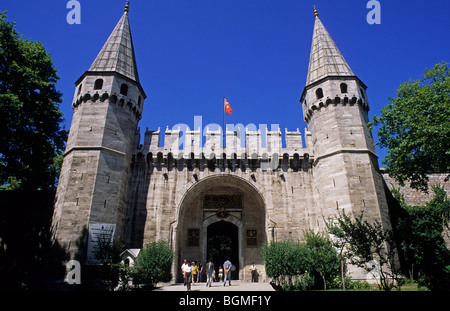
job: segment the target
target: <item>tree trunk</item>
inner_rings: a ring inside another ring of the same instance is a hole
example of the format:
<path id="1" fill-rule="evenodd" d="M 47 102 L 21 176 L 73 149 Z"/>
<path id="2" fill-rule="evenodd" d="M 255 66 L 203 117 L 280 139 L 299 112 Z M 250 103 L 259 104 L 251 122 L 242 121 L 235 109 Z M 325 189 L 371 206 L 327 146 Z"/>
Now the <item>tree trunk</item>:
<path id="1" fill-rule="evenodd" d="M 326 285 L 326 280 L 324 275 L 322 276 L 324 285 L 324 290 L 327 290 Z"/>
<path id="2" fill-rule="evenodd" d="M 414 279 L 414 264 L 411 264 L 411 269 L 409 269 L 410 280 L 413 281 Z"/>

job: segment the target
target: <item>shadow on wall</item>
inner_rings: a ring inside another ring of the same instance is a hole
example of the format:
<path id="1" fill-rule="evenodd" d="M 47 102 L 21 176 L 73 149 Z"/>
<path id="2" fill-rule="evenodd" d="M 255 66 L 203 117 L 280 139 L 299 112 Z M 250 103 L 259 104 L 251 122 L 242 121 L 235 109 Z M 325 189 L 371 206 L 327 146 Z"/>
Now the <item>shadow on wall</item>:
<path id="1" fill-rule="evenodd" d="M 78 260 L 81 264 L 81 285 L 70 285 L 64 282 L 66 275 L 66 263 L 71 259 L 68 251 L 56 241 L 52 241 L 51 229 L 55 195 L 55 191 L 0 191 L 0 291 L 46 291 L 103 290 L 107 289 L 101 281 L 102 273 L 101 266 L 85 266 L 88 235 L 88 228 L 83 228 L 82 233 L 75 243 L 76 252 L 73 259 Z"/>
<path id="2" fill-rule="evenodd" d="M 53 207 L 55 195 L 55 191 L 0 191 L 0 290 L 14 291 L 19 290 L 34 290 L 51 289 L 56 280 L 63 280 L 65 272 L 65 262 L 70 258 L 58 242 L 52 244 L 50 231 L 53 212 Z"/>

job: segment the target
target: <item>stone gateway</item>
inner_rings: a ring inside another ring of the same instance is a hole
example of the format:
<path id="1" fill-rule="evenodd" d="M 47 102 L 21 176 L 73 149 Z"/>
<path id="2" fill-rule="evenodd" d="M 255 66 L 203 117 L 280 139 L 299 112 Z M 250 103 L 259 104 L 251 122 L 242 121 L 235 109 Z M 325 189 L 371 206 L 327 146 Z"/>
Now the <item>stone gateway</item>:
<path id="1" fill-rule="evenodd" d="M 127 8 L 89 69 L 77 80 L 73 102 L 73 117 L 56 195 L 53 223 L 53 237 L 75 258 L 83 264 L 89 259 L 88 244 L 90 234 L 94 228 L 114 228 L 114 236 L 120 236 L 128 249 L 138 249 L 153 241 L 166 240 L 175 253 L 173 269 L 174 280 L 180 280 L 180 266 L 185 258 L 206 264 L 212 257 L 217 268 L 229 257 L 236 268 L 233 279 L 251 281 L 251 264 L 256 264 L 260 282 L 266 280 L 261 251 L 263 243 L 289 239 L 300 240 L 304 230 L 321 230 L 325 228 L 323 219 L 335 215 L 338 209 L 357 214 L 363 212 L 367 219 L 380 221 L 386 229 L 391 227 L 383 180 L 379 170 L 372 136 L 367 126 L 369 105 L 365 85 L 352 71 L 322 23 L 316 10 L 307 81 L 300 99 L 304 119 L 309 128 L 303 134 L 298 130 L 284 132 L 286 146 L 282 146 L 282 134 L 279 129 L 267 131 L 264 139 L 259 131 L 226 131 L 225 148 L 221 144 L 221 132 L 207 129 L 205 144 L 201 144 L 202 134 L 199 129 L 187 130 L 182 141 L 179 129 L 146 131 L 142 143 L 138 128 L 144 107 L 145 93 L 140 84 Z M 352 278 L 367 278 L 361 271 L 353 270 Z M 164 134 L 164 144 L 160 145 L 160 136 Z"/>

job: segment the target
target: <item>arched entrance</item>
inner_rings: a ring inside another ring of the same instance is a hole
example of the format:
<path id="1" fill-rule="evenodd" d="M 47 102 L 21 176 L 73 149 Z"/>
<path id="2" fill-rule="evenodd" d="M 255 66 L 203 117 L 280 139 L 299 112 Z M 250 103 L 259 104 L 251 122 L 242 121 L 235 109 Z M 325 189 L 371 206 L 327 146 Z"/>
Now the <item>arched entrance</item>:
<path id="1" fill-rule="evenodd" d="M 230 222 L 220 221 L 212 224 L 207 227 L 207 254 L 206 258 L 212 258 L 214 263 L 217 268 L 216 270 L 229 258 L 232 263 L 236 266 L 236 271 L 232 272 L 232 279 L 235 280 L 240 278 L 238 273 L 239 269 L 239 231 L 237 226 Z"/>
<path id="2" fill-rule="evenodd" d="M 184 195 L 179 208 L 179 214 L 174 231 L 175 250 L 177 258 L 176 263 L 178 279 L 180 281 L 180 267 L 184 259 L 193 260 L 205 265 L 211 255 L 218 271 L 218 265 L 222 265 L 228 256 L 237 269 L 232 279 L 250 280 L 250 266 L 253 262 L 263 268 L 261 253 L 261 247 L 267 239 L 266 216 L 265 206 L 263 198 L 259 191 L 249 182 L 242 178 L 230 175 L 216 175 L 204 178 L 192 186 Z"/>

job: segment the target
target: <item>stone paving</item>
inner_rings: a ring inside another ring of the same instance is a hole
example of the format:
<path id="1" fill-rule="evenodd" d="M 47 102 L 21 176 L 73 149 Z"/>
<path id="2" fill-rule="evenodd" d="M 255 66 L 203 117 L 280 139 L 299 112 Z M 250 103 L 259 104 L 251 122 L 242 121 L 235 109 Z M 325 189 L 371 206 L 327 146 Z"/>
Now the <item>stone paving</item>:
<path id="1" fill-rule="evenodd" d="M 200 283 L 192 284 L 191 291 L 274 291 L 273 287 L 268 283 L 264 283 L 260 282 L 258 283 L 244 282 L 237 280 L 233 281 L 232 279 L 231 286 L 228 285 L 228 282 L 224 287 L 222 282 L 214 282 L 211 287 L 206 287 L 206 283 Z M 168 284 L 158 287 L 153 291 L 187 291 L 186 287 L 181 283 L 177 283 L 175 284 Z"/>

